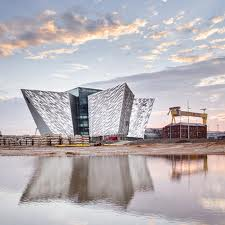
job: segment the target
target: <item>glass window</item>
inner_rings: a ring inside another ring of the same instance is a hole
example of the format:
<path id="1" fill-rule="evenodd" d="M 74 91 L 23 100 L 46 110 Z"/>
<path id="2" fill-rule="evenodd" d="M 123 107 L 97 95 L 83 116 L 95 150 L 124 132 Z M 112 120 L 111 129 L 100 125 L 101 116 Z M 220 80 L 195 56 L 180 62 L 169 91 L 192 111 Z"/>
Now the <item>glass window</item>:
<path id="1" fill-rule="evenodd" d="M 88 116 L 86 115 L 80 115 L 79 119 L 88 119 Z"/>
<path id="2" fill-rule="evenodd" d="M 81 120 L 79 124 L 80 127 L 88 127 L 88 121 L 86 120 Z"/>

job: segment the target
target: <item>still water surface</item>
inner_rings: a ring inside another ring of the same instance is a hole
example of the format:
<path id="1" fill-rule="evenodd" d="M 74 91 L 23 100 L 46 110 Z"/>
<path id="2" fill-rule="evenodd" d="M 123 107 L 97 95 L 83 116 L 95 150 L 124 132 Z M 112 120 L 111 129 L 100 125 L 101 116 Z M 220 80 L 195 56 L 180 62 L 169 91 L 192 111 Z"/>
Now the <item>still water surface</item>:
<path id="1" fill-rule="evenodd" d="M 184 156 L 150 157 L 138 156 L 106 157 L 0 157 L 0 225 L 104 225 L 168 225 L 225 225 L 225 156 L 205 156 L 192 157 Z"/>

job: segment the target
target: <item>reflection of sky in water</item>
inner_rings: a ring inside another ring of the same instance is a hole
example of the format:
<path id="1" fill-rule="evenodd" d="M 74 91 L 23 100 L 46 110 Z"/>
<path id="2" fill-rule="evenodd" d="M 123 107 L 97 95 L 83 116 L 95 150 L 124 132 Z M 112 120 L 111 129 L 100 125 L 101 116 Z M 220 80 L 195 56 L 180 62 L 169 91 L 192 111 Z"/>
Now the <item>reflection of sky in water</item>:
<path id="1" fill-rule="evenodd" d="M 186 224 L 207 225 L 223 225 L 225 220 L 225 156 L 181 157 L 152 157 L 130 156 L 128 157 L 95 157 L 69 158 L 58 157 L 54 158 L 14 157 L 0 157 L 0 224 L 8 225 L 14 224 L 18 225 L 61 224 L 76 225 L 91 224 L 95 225 L 116 224 L 140 224 L 150 225 L 167 224 L 182 225 Z"/>

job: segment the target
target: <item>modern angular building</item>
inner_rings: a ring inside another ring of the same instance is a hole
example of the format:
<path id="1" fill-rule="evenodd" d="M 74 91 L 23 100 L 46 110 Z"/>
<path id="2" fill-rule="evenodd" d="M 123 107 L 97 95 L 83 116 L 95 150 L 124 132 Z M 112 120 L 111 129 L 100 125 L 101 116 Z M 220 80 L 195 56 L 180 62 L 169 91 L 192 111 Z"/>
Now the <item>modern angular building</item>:
<path id="1" fill-rule="evenodd" d="M 129 129 L 129 125 L 134 96 L 134 95 L 126 83 L 124 83 L 113 88 L 102 91 L 89 96 L 88 97 L 89 116 L 89 120 L 90 136 L 93 137 L 114 135 L 127 136 Z"/>
<path id="2" fill-rule="evenodd" d="M 52 134 L 60 134 L 65 136 L 82 135 L 90 135 L 90 137 L 109 136 L 144 138 L 144 133 L 152 108 L 154 101 L 152 98 L 136 98 L 126 83 L 124 83 L 113 88 L 102 90 L 79 87 L 65 92 L 57 92 L 21 89 L 23 95 L 39 131 L 41 135 Z"/>
<path id="3" fill-rule="evenodd" d="M 89 135 L 88 112 L 88 100 L 87 96 L 94 93 L 101 91 L 96 89 L 84 88 L 79 87 L 74 89 L 64 92 L 38 91 L 40 90 L 29 90 L 21 89 L 22 93 L 30 111 L 38 129 L 41 135 L 52 134 L 60 134 L 65 136 L 82 135 Z"/>

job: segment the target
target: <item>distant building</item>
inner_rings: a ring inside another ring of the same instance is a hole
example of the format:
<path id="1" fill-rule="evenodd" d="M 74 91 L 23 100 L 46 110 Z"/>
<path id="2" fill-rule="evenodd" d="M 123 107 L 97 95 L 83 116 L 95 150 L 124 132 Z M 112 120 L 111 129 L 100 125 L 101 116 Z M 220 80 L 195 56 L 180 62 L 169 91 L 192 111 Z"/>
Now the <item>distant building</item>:
<path id="1" fill-rule="evenodd" d="M 163 130 L 162 135 L 163 133 L 163 138 L 166 138 L 171 139 L 175 138 L 179 139 L 179 138 L 183 139 L 187 139 L 188 137 L 188 128 L 189 130 L 189 135 L 190 139 L 194 139 L 207 138 L 207 126 L 202 124 L 196 123 L 177 123 L 173 124 L 170 124 L 164 127 Z"/>
<path id="2" fill-rule="evenodd" d="M 225 132 L 217 131 L 208 131 L 207 133 L 207 137 L 208 139 L 212 139 L 225 140 Z"/>
<path id="3" fill-rule="evenodd" d="M 145 136 L 144 134 L 145 139 L 158 139 L 162 138 L 162 128 L 146 128 L 145 131 Z"/>
<path id="4" fill-rule="evenodd" d="M 145 129 L 153 107 L 154 99 L 150 98 L 136 98 L 126 83 L 125 83 L 103 91 L 102 90 L 79 87 L 65 92 L 57 92 L 21 89 L 21 90 L 30 111 L 41 135 L 52 134 L 60 134 L 65 136 L 80 135 L 89 135 L 92 137 L 110 136 L 144 138 Z"/>

